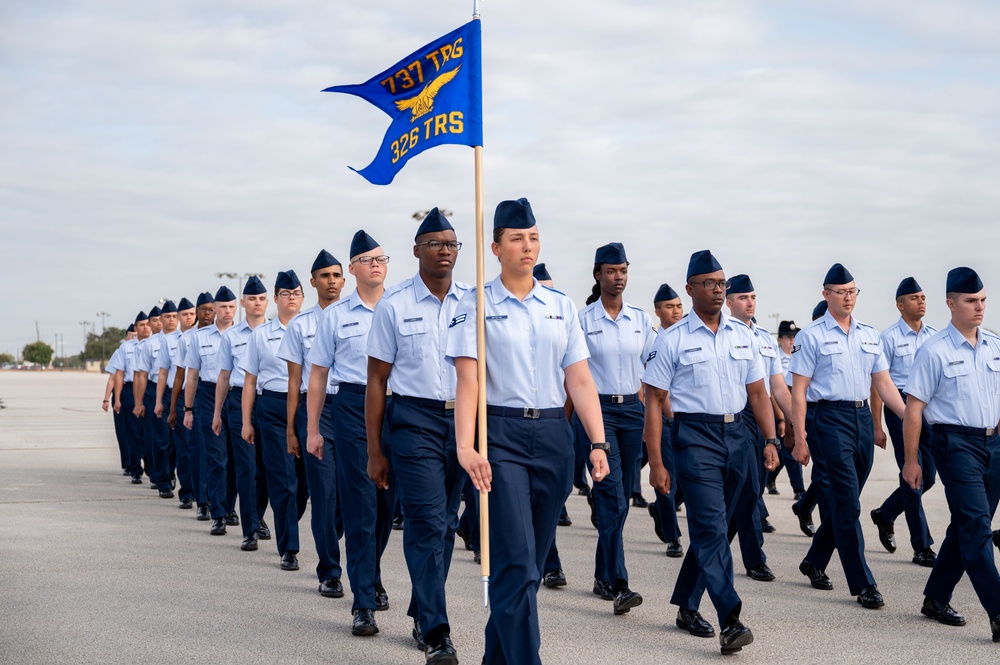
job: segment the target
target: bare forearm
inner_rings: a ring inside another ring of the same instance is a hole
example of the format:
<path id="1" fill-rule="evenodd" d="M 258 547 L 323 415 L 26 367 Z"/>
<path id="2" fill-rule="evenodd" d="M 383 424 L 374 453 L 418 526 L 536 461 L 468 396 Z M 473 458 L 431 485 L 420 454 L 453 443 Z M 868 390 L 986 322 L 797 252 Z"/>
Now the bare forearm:
<path id="1" fill-rule="evenodd" d="M 241 402 L 242 420 L 243 423 L 252 423 L 252 415 L 256 394 L 256 385 L 257 377 L 247 371 L 244 376 L 244 385 Z"/>
<path id="2" fill-rule="evenodd" d="M 662 439 L 663 413 L 663 405 L 666 395 L 665 391 L 647 386 L 645 390 L 647 397 L 645 406 L 644 419 L 643 439 L 646 445 L 650 468 L 658 468 L 663 466 L 660 444 Z"/>
<path id="3" fill-rule="evenodd" d="M 307 428 L 310 436 L 319 434 L 319 424 L 326 394 L 325 389 L 329 374 L 329 368 L 313 365 L 311 369 L 307 398 Z"/>
<path id="4" fill-rule="evenodd" d="M 286 361 L 288 372 L 288 391 L 286 416 L 289 430 L 294 428 L 295 416 L 297 412 L 300 400 L 300 393 L 302 366 L 296 363 L 290 361 Z"/>

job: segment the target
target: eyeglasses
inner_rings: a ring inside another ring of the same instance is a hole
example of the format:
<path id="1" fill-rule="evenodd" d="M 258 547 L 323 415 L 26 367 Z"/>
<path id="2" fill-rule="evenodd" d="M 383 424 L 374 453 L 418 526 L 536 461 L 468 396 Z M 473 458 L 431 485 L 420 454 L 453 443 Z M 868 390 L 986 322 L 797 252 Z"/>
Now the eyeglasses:
<path id="1" fill-rule="evenodd" d="M 446 242 L 438 240 L 431 240 L 421 243 L 415 243 L 415 246 L 426 246 L 433 251 L 440 251 L 443 247 L 447 247 L 448 250 L 454 252 L 460 250 L 463 244 L 462 242 L 454 241 L 448 241 Z"/>
<path id="2" fill-rule="evenodd" d="M 284 298 L 300 298 L 304 297 L 303 291 L 299 290 L 279 290 L 277 296 Z"/>
<path id="3" fill-rule="evenodd" d="M 829 292 L 832 293 L 841 298 L 849 297 L 850 298 L 855 298 L 860 294 L 861 290 L 857 288 L 853 288 L 851 289 L 828 289 Z"/>
<path id="4" fill-rule="evenodd" d="M 366 266 L 370 266 L 374 262 L 383 265 L 388 263 L 390 257 L 387 255 L 383 255 L 379 256 L 363 256 L 356 259 L 351 263 L 360 263 Z"/>
<path id="5" fill-rule="evenodd" d="M 719 287 L 722 287 L 724 291 L 731 286 L 731 281 L 727 280 L 722 281 L 711 279 L 707 279 L 701 282 L 691 282 L 692 285 L 698 284 L 707 290 L 714 290 Z"/>

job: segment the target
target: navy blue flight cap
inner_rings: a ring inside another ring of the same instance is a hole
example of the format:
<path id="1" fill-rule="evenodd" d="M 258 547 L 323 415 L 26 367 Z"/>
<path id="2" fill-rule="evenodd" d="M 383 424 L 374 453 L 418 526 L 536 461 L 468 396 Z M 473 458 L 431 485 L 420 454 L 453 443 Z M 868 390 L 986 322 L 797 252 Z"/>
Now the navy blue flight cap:
<path id="1" fill-rule="evenodd" d="M 310 272 L 314 272 L 321 269 L 334 266 L 342 265 L 340 261 L 325 249 L 322 249 L 311 266 Z"/>
<path id="2" fill-rule="evenodd" d="M 795 325 L 794 321 L 784 320 L 779 322 L 778 333 L 778 337 L 787 336 L 794 336 L 800 329 Z"/>
<path id="3" fill-rule="evenodd" d="M 211 304 L 215 302 L 214 298 L 210 292 L 205 292 L 198 295 L 197 301 L 197 306 L 199 307 L 206 304 Z"/>
<path id="4" fill-rule="evenodd" d="M 828 309 L 828 304 L 825 300 L 821 300 L 815 307 L 812 313 L 812 320 L 814 321 L 824 316 Z"/>
<path id="5" fill-rule="evenodd" d="M 848 269 L 839 263 L 835 263 L 828 271 L 823 281 L 823 285 L 841 285 L 850 283 L 855 281 L 853 276 Z"/>
<path id="6" fill-rule="evenodd" d="M 546 268 L 545 263 L 537 263 L 533 269 L 533 276 L 536 280 L 543 281 L 553 281 L 552 277 L 551 277 Z"/>
<path id="7" fill-rule="evenodd" d="M 730 285 L 726 293 L 727 296 L 731 294 L 751 293 L 755 291 L 754 287 L 748 275 L 744 274 L 739 274 L 730 279 Z"/>
<path id="8" fill-rule="evenodd" d="M 495 210 L 494 223 L 494 230 L 502 228 L 519 229 L 529 229 L 537 225 L 529 200 L 523 197 L 516 200 L 507 200 L 500 203 Z"/>
<path id="9" fill-rule="evenodd" d="M 136 317 L 134 323 L 138 323 L 142 321 L 147 321 L 149 317 L 148 316 L 144 311 L 140 311 Z"/>
<path id="10" fill-rule="evenodd" d="M 898 299 L 903 296 L 909 295 L 922 292 L 923 290 L 915 279 L 913 276 L 907 277 L 902 280 L 897 288 L 895 297 Z"/>
<path id="11" fill-rule="evenodd" d="M 441 213 L 437 207 L 434 207 L 423 219 L 414 237 L 414 240 L 422 234 L 450 230 L 454 230 L 454 228 L 445 216 Z"/>
<path id="12" fill-rule="evenodd" d="M 628 263 L 623 243 L 613 242 L 598 248 L 595 253 L 594 264 L 607 264 L 616 265 Z"/>
<path id="13" fill-rule="evenodd" d="M 163 306 L 160 310 L 161 314 L 175 313 L 179 310 L 172 300 L 166 300 Z"/>
<path id="14" fill-rule="evenodd" d="M 723 270 L 722 266 L 708 249 L 696 252 L 692 254 L 688 266 L 686 278 L 689 279 L 694 275 L 707 274 L 717 272 Z"/>
<path id="15" fill-rule="evenodd" d="M 372 237 L 363 230 L 359 230 L 354 236 L 350 248 L 350 257 L 352 258 L 361 254 L 372 250 L 381 246 Z"/>
<path id="16" fill-rule="evenodd" d="M 214 297 L 214 302 L 226 302 L 233 301 L 237 300 L 236 295 L 226 286 L 221 286 L 217 291 Z"/>
<path id="17" fill-rule="evenodd" d="M 283 272 L 279 271 L 275 281 L 275 290 L 285 289 L 292 290 L 301 286 L 301 283 L 294 270 L 289 270 Z"/>
<path id="18" fill-rule="evenodd" d="M 190 309 L 194 309 L 195 305 L 185 297 L 182 297 L 179 302 L 177 306 L 177 311 L 184 311 Z"/>
<path id="19" fill-rule="evenodd" d="M 126 331 L 128 333 L 133 333 L 135 332 L 135 328 L 134 324 L 129 324 L 129 325 Z"/>
<path id="20" fill-rule="evenodd" d="M 242 291 L 242 295 L 259 295 L 267 293 L 266 288 L 261 280 L 255 275 L 251 275 L 248 279 Z"/>
<path id="21" fill-rule="evenodd" d="M 654 304 L 657 302 L 674 300 L 679 298 L 679 295 L 667 284 L 663 282 L 658 289 L 654 297 Z"/>
<path id="22" fill-rule="evenodd" d="M 946 286 L 946 293 L 963 293 L 967 294 L 978 293 L 984 289 L 984 285 L 975 270 L 967 267 L 957 267 L 948 272 Z"/>
<path id="23" fill-rule="evenodd" d="M 161 316 L 161 310 L 158 306 L 154 306 L 149 312 L 149 316 L 150 318 L 157 317 Z"/>

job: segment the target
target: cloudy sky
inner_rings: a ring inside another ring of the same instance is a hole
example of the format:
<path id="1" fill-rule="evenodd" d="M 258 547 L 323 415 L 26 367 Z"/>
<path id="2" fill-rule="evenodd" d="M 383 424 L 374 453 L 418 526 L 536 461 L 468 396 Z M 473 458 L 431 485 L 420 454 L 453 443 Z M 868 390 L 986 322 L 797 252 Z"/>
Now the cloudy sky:
<path id="1" fill-rule="evenodd" d="M 484 181 L 488 220 L 497 201 L 525 195 L 532 201 L 543 236 L 542 256 L 559 286 L 582 304 L 590 289 L 593 251 L 604 242 L 622 241 L 632 264 L 627 300 L 647 308 L 660 281 L 681 286 L 690 252 L 710 247 L 730 274 L 749 272 L 757 288 L 761 323 L 773 327 L 772 313 L 804 323 L 820 294 L 822 276 L 833 261 L 845 263 L 862 289 L 858 317 L 882 328 L 894 321 L 893 293 L 900 278 L 914 274 L 929 294 L 928 322 L 944 323 L 944 274 L 955 265 L 973 265 L 989 287 L 1000 284 L 1000 120 L 1000 6 L 976 0 L 682 1 L 555 2 L 486 0 L 482 6 L 484 43 Z M 68 354 L 80 351 L 84 322 L 103 310 L 120 326 L 163 297 L 176 299 L 219 287 L 218 272 L 263 272 L 269 286 L 278 270 L 293 268 L 302 276 L 321 247 L 346 261 L 350 237 L 359 227 L 368 230 L 391 254 L 390 282 L 413 274 L 411 213 L 437 205 L 452 210 L 464 248 L 458 278 L 474 281 L 473 154 L 469 147 L 443 146 L 414 158 L 389 187 L 372 186 L 346 167 L 368 165 L 389 125 L 387 116 L 358 98 L 318 92 L 329 85 L 362 82 L 407 54 L 470 19 L 472 0 L 358 2 L 230 0 L 136 3 L 117 0 L 6 0 L 0 7 L 0 281 L 3 285 L 0 351 L 13 352 L 35 337 L 36 320 L 45 341 L 62 332 Z M 995 308 L 985 322 L 1000 328 Z"/>

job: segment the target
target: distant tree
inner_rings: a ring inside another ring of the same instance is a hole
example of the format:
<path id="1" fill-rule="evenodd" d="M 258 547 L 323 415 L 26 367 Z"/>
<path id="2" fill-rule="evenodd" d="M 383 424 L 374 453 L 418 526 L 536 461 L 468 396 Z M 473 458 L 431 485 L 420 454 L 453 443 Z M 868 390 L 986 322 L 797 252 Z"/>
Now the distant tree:
<path id="1" fill-rule="evenodd" d="M 0 353 L 0 365 L 7 364 L 12 364 L 16 361 L 15 357 L 8 353 Z"/>
<path id="2" fill-rule="evenodd" d="M 104 361 L 108 360 L 126 334 L 123 329 L 111 326 L 105 329 L 103 334 L 99 335 L 92 333 L 88 333 L 85 354 L 86 359 L 95 360 L 102 359 L 102 352 Z"/>
<path id="3" fill-rule="evenodd" d="M 46 343 L 41 341 L 36 341 L 25 346 L 22 354 L 25 361 L 35 363 L 40 365 L 47 366 L 51 361 L 54 353 L 52 347 Z"/>

